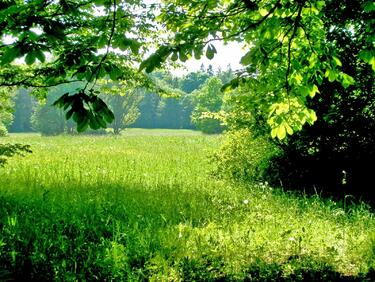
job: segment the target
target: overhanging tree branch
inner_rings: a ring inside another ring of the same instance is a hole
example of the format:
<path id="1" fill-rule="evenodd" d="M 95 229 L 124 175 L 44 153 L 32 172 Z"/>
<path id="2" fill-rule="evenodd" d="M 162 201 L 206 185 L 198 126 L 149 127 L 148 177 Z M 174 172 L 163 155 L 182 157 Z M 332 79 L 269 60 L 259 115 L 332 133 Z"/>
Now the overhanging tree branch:
<path id="1" fill-rule="evenodd" d="M 106 52 L 95 69 L 92 73 L 85 86 L 83 90 L 85 90 L 92 79 L 94 79 L 93 78 L 95 74 L 95 81 L 91 89 L 95 86 L 97 80 L 100 73 L 100 69 L 102 65 L 102 64 L 108 56 L 111 43 L 114 33 L 116 25 L 116 11 L 117 9 L 116 0 L 114 0 L 113 3 L 113 10 L 114 8 L 113 14 L 112 25 L 110 35 L 107 43 L 107 47 Z"/>
<path id="2" fill-rule="evenodd" d="M 297 30 L 299 26 L 299 24 L 301 20 L 301 15 L 304 4 L 304 2 L 300 3 L 299 4 L 298 13 L 296 18 L 294 22 L 294 25 L 293 32 L 290 38 L 288 43 L 287 60 L 287 69 L 285 79 L 285 85 L 287 93 L 288 94 L 289 94 L 290 88 L 289 81 L 289 77 L 291 69 L 291 48 L 292 42 L 296 35 Z"/>

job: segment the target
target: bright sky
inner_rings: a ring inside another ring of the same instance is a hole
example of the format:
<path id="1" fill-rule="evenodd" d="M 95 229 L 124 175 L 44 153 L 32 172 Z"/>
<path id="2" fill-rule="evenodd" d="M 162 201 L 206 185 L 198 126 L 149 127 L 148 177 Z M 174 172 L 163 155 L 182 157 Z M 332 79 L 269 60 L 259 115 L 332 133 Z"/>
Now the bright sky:
<path id="1" fill-rule="evenodd" d="M 185 70 L 182 68 L 172 71 L 176 76 L 181 76 L 189 72 L 195 71 L 199 70 L 202 62 L 206 68 L 211 64 L 214 70 L 218 70 L 220 67 L 222 70 L 226 70 L 228 65 L 231 65 L 232 70 L 236 70 L 242 68 L 240 62 L 241 57 L 247 52 L 243 51 L 240 43 L 234 42 L 225 45 L 221 42 L 215 42 L 214 45 L 217 51 L 214 58 L 210 60 L 203 56 L 199 61 L 193 58 L 190 59 L 184 63 L 182 63 L 186 69 Z"/>

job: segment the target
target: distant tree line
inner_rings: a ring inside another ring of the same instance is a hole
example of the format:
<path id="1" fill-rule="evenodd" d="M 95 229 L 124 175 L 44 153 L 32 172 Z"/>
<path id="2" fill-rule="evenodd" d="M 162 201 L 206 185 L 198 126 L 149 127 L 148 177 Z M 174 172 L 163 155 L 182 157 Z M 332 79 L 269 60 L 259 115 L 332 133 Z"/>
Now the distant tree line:
<path id="1" fill-rule="evenodd" d="M 163 95 L 143 88 L 137 89 L 121 84 L 103 84 L 100 88 L 102 98 L 109 106 L 115 115 L 115 119 L 110 126 L 114 134 L 119 134 L 121 130 L 128 127 L 139 128 L 193 129 L 201 130 L 206 133 L 220 133 L 224 128 L 215 117 L 207 117 L 207 113 L 221 111 L 223 93 L 219 90 L 222 86 L 233 78 L 233 72 L 229 65 L 226 71 L 219 70 L 215 73 L 210 65 L 207 69 L 202 65 L 199 71 L 189 73 L 181 78 L 166 72 L 156 72 L 150 76 L 168 89 L 179 90 L 177 95 L 167 93 Z M 4 136 L 7 130 L 11 132 L 39 132 L 45 135 L 55 135 L 65 133 L 76 134 L 76 125 L 73 120 L 74 116 L 67 120 L 65 110 L 52 106 L 55 101 L 65 93 L 73 91 L 81 86 L 80 83 L 71 83 L 55 87 L 50 89 L 44 99 L 36 99 L 27 89 L 19 88 L 8 103 L 8 107 L 14 110 L 5 111 L 7 118 L 2 119 Z M 102 129 L 96 131 L 89 129 L 84 133 L 101 134 L 108 132 Z"/>

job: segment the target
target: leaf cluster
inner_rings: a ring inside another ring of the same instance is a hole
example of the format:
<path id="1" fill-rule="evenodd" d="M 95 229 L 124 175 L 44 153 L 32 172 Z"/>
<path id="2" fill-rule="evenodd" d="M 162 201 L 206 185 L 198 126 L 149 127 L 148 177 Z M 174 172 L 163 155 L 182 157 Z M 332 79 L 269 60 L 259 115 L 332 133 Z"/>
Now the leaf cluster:
<path id="1" fill-rule="evenodd" d="M 93 129 L 106 128 L 107 123 L 111 123 L 114 119 L 114 115 L 112 111 L 108 108 L 107 104 L 99 97 L 98 97 L 94 91 L 89 92 L 88 95 L 82 88 L 79 92 L 72 95 L 67 92 L 52 104 L 68 111 L 66 113 L 66 118 L 68 119 L 72 118 L 77 124 L 77 131 L 81 132 L 88 128 L 88 126 Z"/>
<path id="2" fill-rule="evenodd" d="M 9 158 L 15 155 L 19 155 L 23 156 L 27 153 L 32 153 L 30 145 L 24 144 L 15 143 L 13 144 L 0 144 L 0 167 L 3 167 L 7 162 L 8 158 Z"/>

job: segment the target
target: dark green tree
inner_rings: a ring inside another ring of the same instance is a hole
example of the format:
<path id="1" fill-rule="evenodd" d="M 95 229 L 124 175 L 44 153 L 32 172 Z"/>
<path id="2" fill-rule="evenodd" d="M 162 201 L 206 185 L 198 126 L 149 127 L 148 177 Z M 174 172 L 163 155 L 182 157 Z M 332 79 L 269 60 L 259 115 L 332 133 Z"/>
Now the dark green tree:
<path id="1" fill-rule="evenodd" d="M 158 106 L 157 113 L 158 111 L 158 127 L 161 128 L 178 129 L 182 128 L 182 115 L 183 115 L 180 98 L 166 98 L 162 99 Z"/>
<path id="2" fill-rule="evenodd" d="M 222 131 L 222 128 L 218 119 L 214 117 L 214 114 L 219 112 L 221 108 L 223 100 L 223 93 L 220 91 L 223 85 L 221 80 L 217 77 L 212 77 L 205 82 L 202 87 L 192 93 L 195 107 L 192 113 L 192 121 L 198 129 L 205 133 L 218 133 Z"/>
<path id="3" fill-rule="evenodd" d="M 101 91 L 104 95 L 103 98 L 110 107 L 115 117 L 114 121 L 111 125 L 113 129 L 114 134 L 118 135 L 121 131 L 135 122 L 138 118 L 140 113 L 138 108 L 143 96 L 140 89 L 135 89 L 131 87 L 131 86 L 124 82 L 110 83 L 103 81 L 100 87 Z"/>
<path id="4" fill-rule="evenodd" d="M 9 129 L 10 132 L 28 132 L 33 131 L 31 123 L 31 118 L 36 102 L 35 100 L 26 89 L 20 87 L 16 93 L 14 100 L 14 119 Z"/>
<path id="5" fill-rule="evenodd" d="M 161 100 L 160 96 L 154 93 L 146 92 L 139 106 L 140 115 L 136 122 L 131 126 L 133 127 L 146 128 L 157 128 L 157 118 L 158 120 L 157 112 L 158 106 Z"/>
<path id="6" fill-rule="evenodd" d="M 8 129 L 7 129 L 12 122 L 13 120 L 13 110 L 14 104 L 13 99 L 12 99 L 15 94 L 14 89 L 13 89 L 9 87 L 0 87 L 0 137 L 2 136 L 6 136 L 8 132 Z"/>
<path id="7" fill-rule="evenodd" d="M 287 188 L 303 189 L 311 192 L 322 191 L 327 194 L 334 195 L 356 194 L 371 199 L 375 198 L 374 190 L 366 183 L 371 183 L 372 175 L 369 163 L 375 162 L 375 151 L 373 146 L 375 139 L 375 123 L 374 70 L 364 46 L 369 47 L 369 37 L 371 22 L 368 18 L 371 8 L 366 1 L 325 1 L 322 17 L 322 32 L 326 36 L 326 49 L 335 50 L 335 54 L 332 58 L 334 66 L 322 72 L 321 76 L 305 77 L 294 77 L 293 83 L 299 84 L 298 80 L 312 79 L 317 83 L 307 87 L 301 86 L 300 91 L 307 97 L 298 99 L 290 94 L 288 104 L 280 103 L 271 103 L 269 112 L 265 107 L 278 95 L 273 91 L 274 79 L 272 69 L 268 75 L 256 74 L 244 81 L 235 80 L 240 86 L 237 91 L 228 94 L 228 112 L 226 121 L 234 132 L 240 132 L 244 129 L 251 129 L 250 133 L 245 134 L 241 140 L 241 134 L 233 133 L 234 138 L 229 140 L 219 160 L 230 168 L 235 162 L 236 168 L 242 166 L 245 171 L 256 171 L 257 177 L 261 176 L 274 185 L 281 185 Z M 268 133 L 272 124 L 280 115 L 284 115 L 290 122 L 285 122 L 283 127 L 273 128 L 272 135 L 284 141 L 273 140 L 265 147 L 270 148 L 276 145 L 277 149 L 266 149 L 277 153 L 273 157 L 264 153 L 259 145 L 247 150 L 243 149 L 243 158 L 234 158 L 230 161 L 233 148 L 246 142 L 246 137 L 264 141 L 263 135 Z M 291 106 L 302 111 L 313 110 L 319 118 L 313 125 L 301 127 L 294 122 L 294 118 L 290 111 Z M 253 166 L 254 162 L 249 161 L 250 150 L 260 148 L 258 154 L 264 154 L 267 162 L 260 161 L 258 167 Z M 314 52 L 305 62 L 311 69 L 323 64 L 327 54 L 318 60 Z M 265 90 L 274 95 L 263 95 Z M 285 138 L 287 134 L 293 134 L 289 138 Z M 307 108 L 301 107 L 302 102 Z M 242 173 L 241 178 L 247 178 Z M 268 68 L 263 70 L 268 73 Z M 343 80 L 337 78 L 341 76 Z"/>
<path id="8" fill-rule="evenodd" d="M 356 83 L 346 88 L 339 83 L 326 81 L 321 84 L 319 97 L 308 101 L 308 106 L 314 109 L 321 118 L 317 120 L 313 126 L 306 127 L 300 132 L 290 137 L 288 142 L 279 144 L 283 154 L 271 161 L 268 179 L 273 182 L 280 182 L 289 187 L 302 187 L 308 190 L 321 189 L 332 192 L 337 195 L 350 194 L 362 195 L 369 199 L 375 199 L 375 191 L 368 186 L 372 181 L 372 173 L 370 164 L 375 161 L 375 150 L 373 145 L 375 141 L 375 92 L 373 72 L 370 65 L 366 64 L 358 55 L 366 44 L 368 28 L 365 21 L 360 21 L 353 25 L 352 29 L 348 29 L 349 23 L 362 16 L 363 12 L 361 1 L 343 1 L 339 4 L 330 0 L 326 5 L 325 26 L 327 37 L 334 45 L 341 60 L 342 69 L 354 79 Z"/>
<path id="9" fill-rule="evenodd" d="M 48 94 L 46 101 L 38 104 L 35 107 L 31 118 L 31 122 L 34 130 L 41 133 L 43 135 L 56 135 L 64 133 L 66 130 L 66 122 L 65 115 L 64 111 L 53 106 L 53 102 L 61 96 L 60 92 L 53 92 Z"/>

